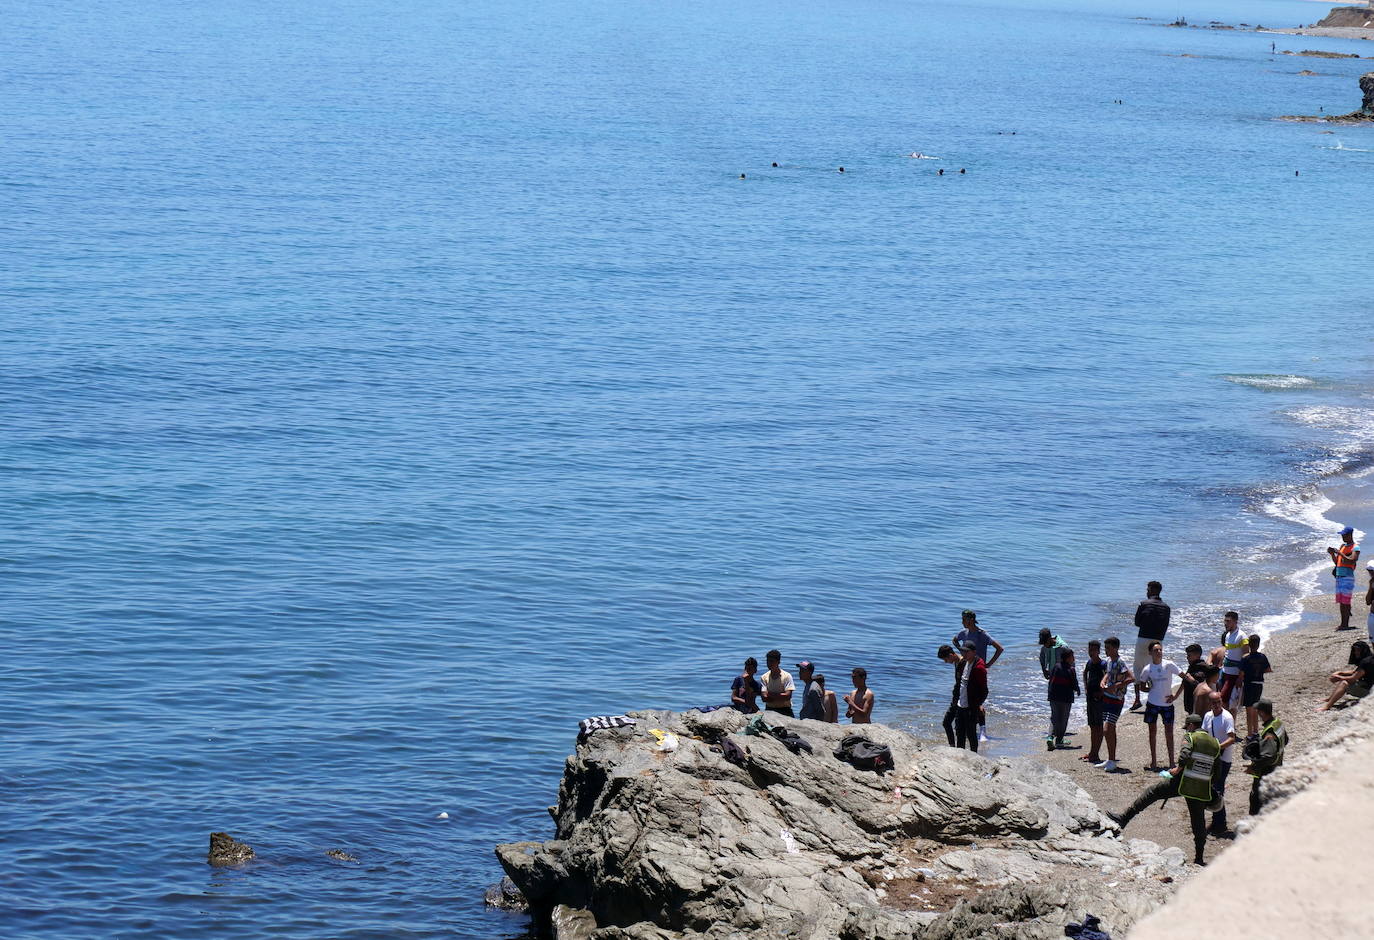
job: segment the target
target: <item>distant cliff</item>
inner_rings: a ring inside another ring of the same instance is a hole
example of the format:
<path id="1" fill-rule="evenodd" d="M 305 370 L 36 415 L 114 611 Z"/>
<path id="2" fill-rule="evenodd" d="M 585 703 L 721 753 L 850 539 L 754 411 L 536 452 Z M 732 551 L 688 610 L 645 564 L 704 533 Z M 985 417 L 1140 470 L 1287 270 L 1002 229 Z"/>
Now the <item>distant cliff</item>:
<path id="1" fill-rule="evenodd" d="M 1365 28 L 1374 29 L 1374 9 L 1367 6 L 1357 7 L 1337 7 L 1331 10 L 1326 17 L 1316 23 L 1314 27 L 1337 28 Z"/>

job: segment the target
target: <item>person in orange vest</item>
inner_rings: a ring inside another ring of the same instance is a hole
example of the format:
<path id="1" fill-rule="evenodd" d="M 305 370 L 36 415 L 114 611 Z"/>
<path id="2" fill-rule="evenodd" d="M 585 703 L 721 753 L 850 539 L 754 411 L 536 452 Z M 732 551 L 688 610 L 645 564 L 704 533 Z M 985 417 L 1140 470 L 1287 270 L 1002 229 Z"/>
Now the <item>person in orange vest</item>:
<path id="1" fill-rule="evenodd" d="M 1328 546 L 1326 550 L 1332 561 L 1336 600 L 1340 610 L 1340 622 L 1338 630 L 1350 629 L 1351 606 L 1355 583 L 1355 573 L 1360 551 L 1359 546 L 1354 544 L 1354 528 L 1347 525 L 1339 532 L 1344 543 L 1338 548 Z"/>

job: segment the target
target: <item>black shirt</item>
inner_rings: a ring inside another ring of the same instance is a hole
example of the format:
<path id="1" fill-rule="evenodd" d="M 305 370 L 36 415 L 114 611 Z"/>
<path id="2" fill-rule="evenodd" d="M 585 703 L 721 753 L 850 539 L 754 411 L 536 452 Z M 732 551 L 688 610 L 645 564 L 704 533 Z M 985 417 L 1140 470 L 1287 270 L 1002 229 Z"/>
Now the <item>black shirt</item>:
<path id="1" fill-rule="evenodd" d="M 1168 628 L 1171 614 L 1171 608 L 1159 598 L 1148 598 L 1140 604 L 1135 615 L 1135 622 L 1139 639 L 1164 640 Z"/>
<path id="2" fill-rule="evenodd" d="M 1363 674 L 1359 681 L 1367 685 L 1374 685 L 1374 655 L 1364 657 L 1358 664 L 1356 668 L 1362 670 Z"/>
<path id="3" fill-rule="evenodd" d="M 1102 697 L 1101 681 L 1105 673 L 1106 661 L 1102 659 L 1095 663 L 1089 658 L 1083 670 L 1083 687 L 1085 691 L 1085 699 L 1089 701 L 1100 701 Z"/>
<path id="4" fill-rule="evenodd" d="M 1262 652 L 1248 654 L 1242 659 L 1240 667 L 1247 683 L 1263 683 L 1265 673 L 1270 667 L 1270 662 Z"/>

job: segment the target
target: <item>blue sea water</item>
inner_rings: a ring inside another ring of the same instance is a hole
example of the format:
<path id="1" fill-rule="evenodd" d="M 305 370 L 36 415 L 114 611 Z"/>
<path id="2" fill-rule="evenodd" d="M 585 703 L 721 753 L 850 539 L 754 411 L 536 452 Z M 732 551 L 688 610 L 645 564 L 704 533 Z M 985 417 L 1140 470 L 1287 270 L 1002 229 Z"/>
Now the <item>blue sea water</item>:
<path id="1" fill-rule="evenodd" d="M 775 645 L 839 678 L 865 664 L 884 720 L 928 732 L 948 679 L 932 653 L 970 605 L 1009 649 L 993 698 L 1004 714 L 1035 708 L 1034 633 L 1048 625 L 1076 644 L 1127 626 L 1145 579 L 1165 580 L 1182 634 L 1209 629 L 1227 606 L 1273 628 L 1288 621 L 1328 525 L 1322 481 L 1363 467 L 1372 431 L 1367 260 L 1374 130 L 1272 121 L 1277 114 L 1351 111 L 1367 62 L 1271 56 L 1269 46 L 1374 52 L 1361 42 L 1162 28 L 1177 15 L 1293 26 L 1325 11 L 1293 0 L 1178 4 L 591 0 L 125 4 L 17 2 L 0 43 L 7 116 L 0 140 L 0 394 L 4 403 L 0 719 L 0 928 L 7 937 L 511 937 L 524 921 L 482 909 L 496 842 L 542 837 L 579 717 L 629 709 L 720 702 L 740 660 Z M 223 828 L 259 847 L 260 862 L 235 872 L 205 866 L 207 833 Z"/>

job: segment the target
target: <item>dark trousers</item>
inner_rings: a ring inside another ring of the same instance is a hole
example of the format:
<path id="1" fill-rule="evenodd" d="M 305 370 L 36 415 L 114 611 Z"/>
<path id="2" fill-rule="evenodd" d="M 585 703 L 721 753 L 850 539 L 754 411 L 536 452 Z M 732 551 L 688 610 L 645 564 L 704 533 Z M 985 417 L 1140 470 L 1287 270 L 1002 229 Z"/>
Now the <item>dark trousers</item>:
<path id="1" fill-rule="evenodd" d="M 956 746 L 961 748 L 966 747 L 975 753 L 978 749 L 978 735 L 979 709 L 972 707 L 957 708 L 956 721 Z"/>
<path id="2" fill-rule="evenodd" d="M 1251 787 L 1249 802 L 1249 811 L 1250 815 L 1258 815 L 1262 804 L 1260 793 L 1261 785 L 1261 777 L 1254 777 Z"/>
<path id="3" fill-rule="evenodd" d="M 955 726 L 958 710 L 957 706 L 951 705 L 945 714 L 943 721 L 943 727 L 946 734 L 949 746 L 953 747 L 957 746 L 956 741 Z"/>
<path id="4" fill-rule="evenodd" d="M 1218 761 L 1218 770 L 1213 782 L 1213 791 L 1224 799 L 1225 786 L 1233 763 Z M 1213 814 L 1212 825 L 1213 829 L 1221 834 L 1227 830 L 1227 815 L 1224 800 L 1221 808 Z"/>
<path id="5" fill-rule="evenodd" d="M 1072 702 L 1064 702 L 1050 701 L 1052 730 L 1056 743 L 1062 744 L 1067 731 L 1068 723 L 1072 706 Z"/>
<path id="6" fill-rule="evenodd" d="M 1195 860 L 1198 864 L 1202 863 L 1208 833 L 1205 815 L 1205 802 L 1189 799 L 1185 797 L 1184 801 L 1188 809 L 1191 829 L 1195 846 Z M 1221 814 L 1224 816 L 1224 809 Z"/>
<path id="7" fill-rule="evenodd" d="M 1117 818 L 1123 830 L 1132 819 L 1145 809 L 1154 804 L 1180 795 L 1178 789 L 1180 778 L 1175 778 L 1168 780 L 1161 780 L 1143 793 L 1121 814 Z M 1195 847 L 1195 861 L 1201 863 L 1208 834 L 1205 812 L 1206 802 L 1182 797 L 1189 813 L 1189 819 Z"/>

